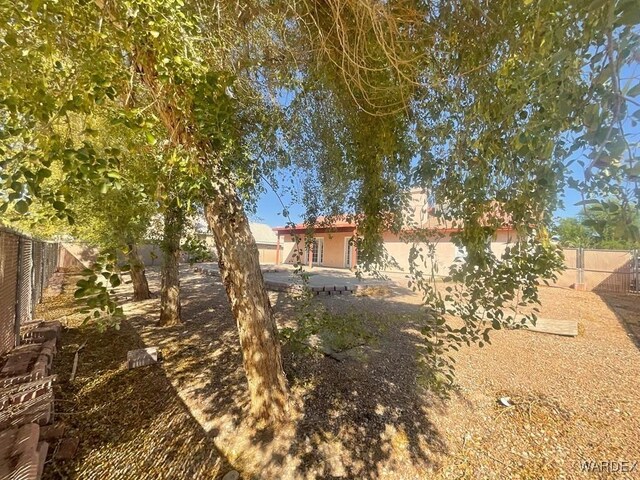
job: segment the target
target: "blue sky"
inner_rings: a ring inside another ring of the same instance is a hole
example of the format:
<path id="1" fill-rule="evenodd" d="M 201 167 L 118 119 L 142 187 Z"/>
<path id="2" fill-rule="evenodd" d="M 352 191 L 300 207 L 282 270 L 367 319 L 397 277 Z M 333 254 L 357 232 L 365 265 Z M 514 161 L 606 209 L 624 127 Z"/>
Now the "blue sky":
<path id="1" fill-rule="evenodd" d="M 291 220 L 297 223 L 302 221 L 302 216 L 304 212 L 304 207 L 300 204 L 292 202 L 290 197 L 284 194 L 279 198 L 268 185 L 266 191 L 260 198 L 257 206 L 257 210 L 256 214 L 252 216 L 251 220 L 267 224 L 273 227 L 278 226 L 282 226 L 286 224 L 288 219 L 282 216 L 283 209 L 281 201 L 287 206 Z"/>
<path id="2" fill-rule="evenodd" d="M 560 217 L 573 217 L 577 215 L 583 207 L 574 205 L 581 200 L 581 198 L 578 192 L 574 190 L 567 188 L 564 193 L 564 201 L 565 205 L 564 208 L 556 210 L 555 216 Z"/>

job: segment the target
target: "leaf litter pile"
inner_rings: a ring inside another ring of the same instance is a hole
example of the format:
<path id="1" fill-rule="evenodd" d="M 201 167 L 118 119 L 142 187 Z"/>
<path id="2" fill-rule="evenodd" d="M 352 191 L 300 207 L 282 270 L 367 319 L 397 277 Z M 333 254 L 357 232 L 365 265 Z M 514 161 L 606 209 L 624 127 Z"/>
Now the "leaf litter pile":
<path id="1" fill-rule="evenodd" d="M 120 328 L 101 333 L 91 326 L 81 326 L 81 316 L 73 313 L 69 282 L 62 296 L 48 300 L 43 309 L 50 318 L 66 317 L 69 324 L 53 368 L 61 380 L 57 388 L 57 409 L 70 434 L 80 438 L 79 452 L 71 462 L 49 461 L 44 478 L 218 478 L 232 467 L 242 472 L 243 478 L 320 479 L 346 479 L 605 478 L 605 474 L 580 472 L 580 461 L 640 461 L 640 401 L 640 351 L 636 344 L 640 313 L 639 297 L 541 288 L 542 317 L 578 320 L 581 333 L 575 339 L 522 331 L 495 331 L 491 345 L 464 349 L 457 354 L 457 385 L 446 399 L 423 388 L 417 356 L 421 318 L 417 299 L 408 291 L 370 292 L 363 296 L 339 296 L 313 300 L 334 332 L 319 332 L 332 348 L 297 349 L 286 341 L 283 348 L 284 363 L 291 390 L 291 421 L 277 430 L 257 429 L 248 419 L 248 397 L 235 325 L 219 279 L 202 276 L 184 267 L 182 273 L 184 326 L 157 328 L 157 299 L 131 304 L 128 284 L 117 289 L 129 318 Z M 161 348 L 164 364 L 126 370 L 126 351 L 149 346 Z M 285 294 L 271 294 L 280 327 L 295 326 L 296 303 Z M 68 382 L 75 350 L 86 341 L 74 382 Z M 364 332 L 353 332 L 353 321 L 335 321 L 361 314 Z M 149 284 L 157 291 L 159 284 L 157 272 L 151 271 Z M 498 400 L 508 396 L 507 407 Z"/>

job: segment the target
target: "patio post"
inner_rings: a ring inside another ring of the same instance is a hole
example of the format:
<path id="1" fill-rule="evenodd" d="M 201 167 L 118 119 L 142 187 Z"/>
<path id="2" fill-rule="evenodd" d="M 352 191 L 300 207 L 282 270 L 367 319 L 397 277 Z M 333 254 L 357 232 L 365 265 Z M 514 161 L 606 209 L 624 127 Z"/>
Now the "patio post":
<path id="1" fill-rule="evenodd" d="M 357 262 L 357 250 L 355 246 L 356 245 L 350 245 L 349 248 L 352 248 L 351 263 L 351 267 L 352 271 L 356 266 Z"/>
<path id="2" fill-rule="evenodd" d="M 278 231 L 277 234 L 277 240 L 276 253 L 276 257 L 275 264 L 278 265 L 280 264 L 280 236 Z"/>

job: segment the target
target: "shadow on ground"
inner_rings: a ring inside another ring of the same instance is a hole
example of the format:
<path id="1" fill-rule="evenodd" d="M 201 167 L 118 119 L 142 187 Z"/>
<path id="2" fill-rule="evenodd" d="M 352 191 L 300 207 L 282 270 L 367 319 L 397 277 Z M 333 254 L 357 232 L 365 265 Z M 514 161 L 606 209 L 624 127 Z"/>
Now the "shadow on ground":
<path id="1" fill-rule="evenodd" d="M 533 478 L 564 476 L 573 479 L 578 458 L 632 458 L 636 455 L 636 352 L 616 325 L 610 310 L 638 343 L 638 319 L 636 296 L 601 295 L 608 309 L 592 293 L 543 291 L 545 310 L 553 318 L 578 318 L 584 330 L 575 340 L 527 332 L 497 331 L 492 347 L 467 350 L 460 365 L 460 396 L 445 403 L 420 387 L 421 369 L 417 362 L 420 309 L 413 298 L 373 291 L 370 296 L 332 296 L 313 299 L 314 304 L 343 319 L 356 314 L 366 319 L 366 342 L 349 345 L 341 362 L 321 353 L 284 348 L 284 363 L 292 394 L 290 421 L 276 430 L 256 430 L 248 420 L 248 396 L 236 326 L 219 278 L 200 275 L 182 266 L 184 325 L 165 328 L 157 327 L 158 299 L 126 304 L 130 286 L 118 289 L 130 318 L 120 329 L 100 334 L 91 327 L 74 327 L 67 331 L 55 367 L 62 380 L 68 378 L 75 348 L 89 338 L 81 357 L 77 381 L 60 385 L 58 412 L 82 442 L 78 456 L 70 463 L 53 462 L 46 467 L 46 478 L 214 478 L 227 469 L 223 456 L 242 471 L 244 479 L 357 479 L 488 478 L 495 476 Z M 123 365 L 127 349 L 158 345 L 165 355 L 164 365 L 127 371 Z M 281 327 L 295 320 L 297 306 L 285 293 L 270 295 Z M 522 410 L 497 410 L 495 399 L 507 393 L 522 404 Z M 149 269 L 151 289 L 159 291 L 158 271 Z M 57 317 L 67 315 L 63 307 L 50 306 Z"/>
<path id="2" fill-rule="evenodd" d="M 383 332 L 374 339 L 349 351 L 345 359 L 339 362 L 318 352 L 302 352 L 284 347 L 284 367 L 292 390 L 291 422 L 277 430 L 265 429 L 256 431 L 248 421 L 248 394 L 236 329 L 223 288 L 218 279 L 196 274 L 184 266 L 181 274 L 184 324 L 176 327 L 156 328 L 153 309 L 138 304 L 132 321 L 147 346 L 158 346 L 164 351 L 167 374 L 194 416 L 207 433 L 216 437 L 216 443 L 236 466 L 257 478 L 323 478 L 421 478 L 438 468 L 440 456 L 446 454 L 447 448 L 430 418 L 434 413 L 444 411 L 443 401 L 419 388 L 419 370 L 416 360 L 417 331 L 404 321 L 393 325 L 385 324 L 388 318 L 370 315 L 374 331 Z M 295 309 L 291 298 L 283 294 L 271 294 L 280 325 L 291 319 Z M 151 273 L 151 285 L 157 284 L 157 276 Z M 406 310 L 415 313 L 417 307 L 410 305 Z"/>
<path id="3" fill-rule="evenodd" d="M 71 310 L 73 285 L 67 282 L 64 294 L 40 306 L 47 315 L 64 315 L 69 322 L 69 327 L 62 335 L 61 348 L 54 362 L 54 371 L 59 380 L 56 386 L 56 419 L 67 427 L 65 437 L 78 437 L 80 441 L 78 452 L 73 459 L 65 461 L 50 459 L 44 470 L 44 479 L 71 478 L 135 479 L 218 478 L 229 470 L 228 464 L 215 446 L 213 440 L 191 415 L 166 376 L 162 366 L 157 365 L 127 370 L 125 363 L 128 350 L 144 347 L 143 342 L 129 321 L 122 322 L 119 330 L 112 328 L 100 333 L 94 325 L 80 325 L 82 317 Z M 86 340 L 86 345 L 80 353 L 76 379 L 72 382 L 68 380 L 72 368 L 74 353 Z M 52 444 L 50 451 L 55 456 L 56 446 Z"/>
<path id="4" fill-rule="evenodd" d="M 640 314 L 638 311 L 638 306 L 640 303 L 640 294 L 633 294 L 613 293 L 601 291 L 595 292 L 615 315 L 617 320 L 625 330 L 630 339 L 632 340 L 638 349 L 640 349 Z"/>
<path id="5" fill-rule="evenodd" d="M 439 467 L 438 456 L 447 452 L 447 448 L 430 418 L 434 411 L 443 411 L 442 400 L 427 394 L 419 385 L 419 376 L 416 364 L 415 340 L 408 332 L 386 332 L 385 343 L 396 343 L 390 348 L 383 346 L 365 346 L 339 362 L 327 357 L 309 356 L 294 359 L 289 355 L 289 375 L 295 384 L 307 386 L 303 398 L 302 415 L 296 424 L 295 434 L 288 451 L 289 455 L 301 459 L 296 471 L 304 478 L 311 472 L 317 473 L 320 478 L 375 478 L 393 476 L 397 478 L 421 478 Z"/>

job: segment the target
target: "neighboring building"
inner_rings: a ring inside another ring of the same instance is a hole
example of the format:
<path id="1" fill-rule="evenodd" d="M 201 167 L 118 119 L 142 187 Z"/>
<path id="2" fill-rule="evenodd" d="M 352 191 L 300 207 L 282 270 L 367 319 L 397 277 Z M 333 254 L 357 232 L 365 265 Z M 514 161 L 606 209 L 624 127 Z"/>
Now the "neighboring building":
<path id="1" fill-rule="evenodd" d="M 274 227 L 277 245 L 282 247 L 274 263 L 295 263 L 301 247 L 303 251 L 302 260 L 305 265 L 353 269 L 357 263 L 357 251 L 351 241 L 356 232 L 356 224 L 341 219 L 328 227 L 315 227 L 311 249 L 305 246 L 306 225 L 300 223 L 294 227 Z M 437 241 L 435 248 L 435 258 L 441 274 L 445 274 L 456 258 L 465 256 L 465 252 L 458 248 L 451 240 L 451 236 L 457 229 L 434 223 L 436 219 L 428 214 L 430 210 L 426 194 L 420 190 L 411 190 L 412 199 L 409 216 L 418 228 L 436 228 L 442 236 Z M 404 241 L 398 235 L 391 232 L 384 232 L 383 237 L 384 245 L 388 253 L 399 266 L 388 271 L 407 271 L 409 266 L 408 259 L 412 244 Z M 497 256 L 501 256 L 508 244 L 514 241 L 515 233 L 506 221 L 504 226 L 499 228 L 491 242 L 491 248 Z M 298 235 L 299 247 L 295 249 L 294 235 Z"/>
<path id="2" fill-rule="evenodd" d="M 259 253 L 259 260 L 261 264 L 272 264 L 276 263 L 277 251 L 278 246 L 276 234 L 269 225 L 262 223 L 258 223 L 250 222 L 250 229 L 255 239 Z M 212 253 L 214 257 L 217 257 L 215 242 L 213 234 L 208 233 L 206 225 L 203 223 L 197 226 L 198 236 L 205 244 Z"/>
<path id="3" fill-rule="evenodd" d="M 262 264 L 275 264 L 278 255 L 277 252 L 280 247 L 277 243 L 277 236 L 269 225 L 262 223 L 256 223 L 250 222 L 250 228 L 258 247 L 260 262 Z"/>

